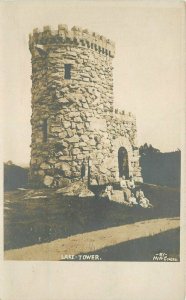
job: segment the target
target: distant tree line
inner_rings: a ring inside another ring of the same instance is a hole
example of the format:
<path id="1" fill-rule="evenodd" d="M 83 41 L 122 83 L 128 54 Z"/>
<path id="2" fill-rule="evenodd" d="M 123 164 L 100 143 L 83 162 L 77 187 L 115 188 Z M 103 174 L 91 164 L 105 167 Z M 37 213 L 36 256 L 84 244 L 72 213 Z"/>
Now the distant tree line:
<path id="1" fill-rule="evenodd" d="M 28 168 L 23 168 L 12 163 L 14 162 L 11 161 L 7 161 L 9 162 L 4 163 L 4 189 L 5 191 L 9 190 L 13 190 L 17 188 L 27 187 L 28 185 L 28 172 L 29 172 Z"/>
<path id="2" fill-rule="evenodd" d="M 160 150 L 155 148 L 150 144 L 146 143 L 139 148 L 140 158 L 140 163 L 142 170 L 142 174 L 144 182 L 154 184 L 164 185 L 176 187 L 180 185 L 181 165 L 181 153 L 180 149 L 170 152 L 164 153 L 160 152 Z"/>
<path id="3" fill-rule="evenodd" d="M 148 145 L 146 142 L 144 145 L 140 146 L 139 151 L 141 156 L 144 155 L 149 155 L 157 153 L 160 153 L 160 150 L 155 148 L 150 144 Z"/>

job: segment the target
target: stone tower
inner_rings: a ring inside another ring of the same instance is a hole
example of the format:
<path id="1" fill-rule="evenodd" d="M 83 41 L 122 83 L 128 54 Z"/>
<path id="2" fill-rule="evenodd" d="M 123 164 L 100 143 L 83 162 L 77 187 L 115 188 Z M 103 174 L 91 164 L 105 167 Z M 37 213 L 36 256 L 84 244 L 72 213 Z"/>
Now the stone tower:
<path id="1" fill-rule="evenodd" d="M 128 176 L 133 175 L 137 181 L 142 181 L 139 163 L 139 153 L 136 143 L 136 124 L 135 117 L 131 114 L 127 114 L 123 111 L 119 112 L 113 108 L 113 72 L 112 61 L 115 50 L 114 43 L 102 36 L 77 27 L 68 30 L 67 25 L 59 25 L 56 31 L 47 26 L 41 32 L 35 29 L 29 38 L 29 46 L 32 56 L 32 115 L 31 119 L 32 131 L 30 175 L 31 183 L 35 186 L 45 185 L 50 187 L 57 186 L 63 186 L 66 182 L 80 178 L 83 159 L 91 159 L 90 179 L 92 184 L 101 184 L 110 181 L 117 181 L 119 176 L 124 175 Z"/>

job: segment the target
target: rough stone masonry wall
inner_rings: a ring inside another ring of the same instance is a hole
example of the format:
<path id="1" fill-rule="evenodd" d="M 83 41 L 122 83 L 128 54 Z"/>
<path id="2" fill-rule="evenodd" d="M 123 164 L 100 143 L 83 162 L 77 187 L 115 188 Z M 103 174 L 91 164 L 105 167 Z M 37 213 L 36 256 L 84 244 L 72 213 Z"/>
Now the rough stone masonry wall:
<path id="1" fill-rule="evenodd" d="M 139 164 L 139 150 L 137 142 L 137 136 L 136 117 L 131 113 L 127 113 L 123 110 L 121 111 L 117 109 L 113 117 L 113 121 L 111 125 L 110 123 L 109 131 L 111 135 L 112 145 L 115 151 L 114 151 L 114 155 L 118 154 L 115 152 L 119 150 L 120 147 L 125 147 L 128 153 L 129 171 L 129 176 L 133 175 L 135 180 L 139 182 L 143 181 L 142 180 L 141 173 L 141 168 Z"/>
<path id="2" fill-rule="evenodd" d="M 137 144 L 137 137 L 136 120 L 135 116 L 130 113 L 126 113 L 115 108 L 115 112 L 113 112 L 112 117 L 107 117 L 107 126 L 108 138 L 111 143 L 108 143 L 109 147 L 109 153 L 103 157 L 102 156 L 102 161 L 97 160 L 97 156 L 95 152 L 95 157 L 94 162 L 98 161 L 98 164 L 94 163 L 91 170 L 92 174 L 92 181 L 95 185 L 97 180 L 98 184 L 103 184 L 107 182 L 115 182 L 119 181 L 118 156 L 118 151 L 120 147 L 124 147 L 127 151 L 128 157 L 129 176 L 133 175 L 136 181 L 141 182 L 142 180 L 141 173 L 141 169 L 139 165 L 139 150 Z"/>
<path id="3" fill-rule="evenodd" d="M 95 174 L 99 173 L 99 167 L 105 159 L 111 157 L 112 149 L 110 135 L 108 131 L 108 125 L 111 121 L 113 116 L 113 93 L 112 58 L 114 55 L 114 46 L 112 42 L 98 35 L 76 27 L 69 31 L 65 25 L 59 25 L 58 31 L 51 31 L 50 27 L 45 27 L 43 33 L 36 30 L 30 37 L 29 44 L 32 57 L 32 115 L 31 120 L 32 128 L 31 161 L 30 175 L 32 184 L 36 186 L 43 183 L 47 186 L 62 186 L 66 177 L 66 181 L 80 177 L 80 172 L 83 158 L 91 157 L 96 170 Z M 71 79 L 64 79 L 64 64 L 72 64 Z M 47 119 L 47 141 L 44 141 L 43 130 L 44 123 Z M 110 176 L 115 176 L 111 171 Z"/>

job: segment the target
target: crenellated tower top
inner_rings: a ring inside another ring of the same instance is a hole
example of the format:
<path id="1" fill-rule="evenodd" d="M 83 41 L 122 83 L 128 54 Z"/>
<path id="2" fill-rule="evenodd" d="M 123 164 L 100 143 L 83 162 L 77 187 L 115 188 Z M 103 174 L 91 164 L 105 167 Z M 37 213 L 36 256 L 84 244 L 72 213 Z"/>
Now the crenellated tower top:
<path id="1" fill-rule="evenodd" d="M 116 118 L 118 120 L 126 122 L 134 122 L 135 124 L 136 120 L 136 116 L 130 112 L 126 112 L 125 110 L 115 109 L 114 112 L 114 118 Z"/>
<path id="2" fill-rule="evenodd" d="M 42 46 L 50 44 L 68 44 L 78 46 L 86 47 L 94 50 L 101 54 L 108 56 L 113 58 L 115 54 L 115 46 L 114 42 L 107 38 L 94 32 L 90 32 L 89 30 L 80 28 L 76 26 L 72 27 L 72 29 L 68 29 L 67 25 L 59 24 L 57 30 L 52 30 L 50 26 L 44 26 L 42 32 L 37 28 L 33 30 L 33 33 L 29 35 L 29 47 L 31 52 L 35 45 L 42 45 Z"/>

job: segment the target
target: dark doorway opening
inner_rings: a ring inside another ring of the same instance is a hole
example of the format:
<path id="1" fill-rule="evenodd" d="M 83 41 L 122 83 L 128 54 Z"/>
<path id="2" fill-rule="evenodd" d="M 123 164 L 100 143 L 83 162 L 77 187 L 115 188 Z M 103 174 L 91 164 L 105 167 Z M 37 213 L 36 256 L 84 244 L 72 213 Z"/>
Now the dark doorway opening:
<path id="1" fill-rule="evenodd" d="M 120 149 L 118 151 L 118 161 L 119 173 L 119 177 L 125 176 L 126 180 L 127 179 L 129 178 L 129 174 L 128 159 L 128 155 L 127 151 L 124 147 L 120 147 Z"/>

